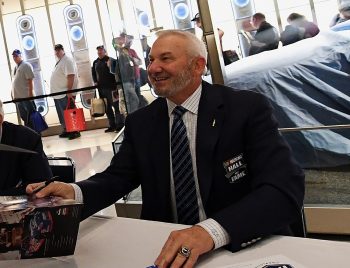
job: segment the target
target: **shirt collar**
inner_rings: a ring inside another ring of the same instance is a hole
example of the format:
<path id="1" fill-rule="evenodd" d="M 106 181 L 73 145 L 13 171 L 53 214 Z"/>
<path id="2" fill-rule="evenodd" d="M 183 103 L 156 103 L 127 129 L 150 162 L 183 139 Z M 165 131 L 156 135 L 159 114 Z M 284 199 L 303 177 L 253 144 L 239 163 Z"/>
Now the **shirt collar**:
<path id="1" fill-rule="evenodd" d="M 181 104 L 181 106 L 192 113 L 197 115 L 198 114 L 198 110 L 199 102 L 202 90 L 202 84 L 200 84 L 198 88 L 194 91 L 192 95 Z M 174 109 L 177 105 L 170 100 L 168 99 L 166 99 L 168 108 L 168 113 L 169 117 L 170 117 Z"/>

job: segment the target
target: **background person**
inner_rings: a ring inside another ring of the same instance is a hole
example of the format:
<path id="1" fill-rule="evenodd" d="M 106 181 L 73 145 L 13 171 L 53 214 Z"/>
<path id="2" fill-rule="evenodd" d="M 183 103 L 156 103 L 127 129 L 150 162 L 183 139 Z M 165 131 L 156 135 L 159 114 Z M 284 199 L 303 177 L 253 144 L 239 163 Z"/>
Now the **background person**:
<path id="1" fill-rule="evenodd" d="M 29 63 L 24 61 L 22 57 L 21 50 L 15 49 L 12 53 L 13 59 L 16 64 L 14 71 L 14 75 L 12 85 L 12 92 L 11 94 L 13 99 L 32 97 L 34 96 L 33 85 L 34 74 L 32 65 Z M 33 128 L 30 118 L 31 113 L 36 109 L 34 101 L 30 100 L 25 101 L 17 102 L 17 106 L 19 110 L 20 116 L 26 126 Z"/>
<path id="2" fill-rule="evenodd" d="M 125 46 L 125 36 L 121 35 L 113 40 L 113 45 L 117 53 L 117 61 L 116 68 L 119 69 L 115 72 L 116 74 L 116 81 L 122 82 L 123 88 L 118 90 L 119 96 L 119 108 L 122 113 L 126 116 L 131 113 L 137 110 L 139 106 L 139 99 L 136 92 L 135 87 L 135 70 L 133 60 L 129 54 L 129 50 Z"/>
<path id="3" fill-rule="evenodd" d="M 64 47 L 60 44 L 56 44 L 54 48 L 55 54 L 57 61 L 52 72 L 50 82 L 50 89 L 51 93 L 63 92 L 76 88 L 76 70 L 74 61 L 69 57 L 65 54 Z M 63 129 L 62 133 L 58 135 L 61 138 L 75 139 L 82 135 L 78 132 L 67 132 L 64 117 L 64 111 L 67 107 L 71 109 L 76 107 L 74 102 L 76 97 L 71 93 L 59 95 L 57 96 L 53 96 L 58 117 Z"/>
<path id="4" fill-rule="evenodd" d="M 148 43 L 147 38 L 147 37 L 143 35 L 141 39 L 141 44 L 143 52 L 143 56 L 145 63 L 146 70 L 150 62 L 149 61 L 149 55 L 151 48 Z M 147 71 L 142 69 L 140 74 L 141 78 L 141 84 L 145 84 L 147 83 L 150 88 L 152 87 L 148 79 Z"/>
<path id="5" fill-rule="evenodd" d="M 296 13 L 291 13 L 288 17 L 287 19 L 288 23 L 297 27 L 303 31 L 303 35 L 302 37 L 303 39 L 310 38 L 316 36 L 319 32 L 320 31 L 317 25 L 312 22 L 308 21 L 303 15 Z"/>
<path id="6" fill-rule="evenodd" d="M 334 16 L 331 21 L 329 27 L 332 27 L 336 25 L 337 24 L 341 23 L 350 19 L 350 1 L 348 0 L 346 1 L 342 1 L 339 5 L 338 7 L 339 13 Z"/>
<path id="7" fill-rule="evenodd" d="M 134 67 L 135 83 L 135 91 L 138 97 L 139 101 L 138 108 L 142 108 L 148 104 L 147 102 L 141 94 L 141 69 L 142 68 L 138 67 L 142 65 L 142 62 L 140 58 L 135 50 L 131 48 L 134 38 L 132 35 L 125 35 L 125 40 L 124 49 L 127 49 L 128 53 L 131 58 L 133 62 Z M 123 34 L 120 35 L 123 36 Z"/>
<path id="8" fill-rule="evenodd" d="M 47 158 L 43 150 L 43 144 L 42 146 L 41 136 L 34 131 L 24 126 L 16 125 L 6 121 L 4 121 L 4 112 L 2 103 L 0 99 L 0 143 L 25 149 L 35 151 L 39 154 L 18 153 L 16 152 L 0 151 L 0 195 L 10 195 L 25 194 L 25 187 L 16 187 L 19 183 L 24 186 L 25 186 L 29 183 L 37 182 L 49 179 L 52 175 L 51 169 L 50 169 Z"/>
<path id="9" fill-rule="evenodd" d="M 265 15 L 261 13 L 255 13 L 252 17 L 250 22 L 252 27 L 256 29 L 256 33 L 251 41 L 251 46 L 249 50 L 249 55 L 252 55 L 260 53 L 264 51 L 272 50 L 278 48 L 280 38 L 277 29 L 266 21 Z"/>
<path id="10" fill-rule="evenodd" d="M 202 81 L 202 75 L 205 69 L 207 56 L 205 45 L 194 35 L 186 31 L 166 30 L 158 33 L 158 38 L 152 46 L 148 71 L 149 78 L 156 93 L 159 97 L 141 111 L 137 111 L 126 118 L 124 137 L 120 150 L 113 158 L 109 167 L 104 171 L 76 184 L 53 183 L 47 186 L 36 196 L 57 195 L 67 198 L 76 198 L 84 202 L 83 217 L 86 217 L 115 202 L 141 184 L 143 201 L 141 219 L 189 224 L 194 226 L 178 231 L 172 232 L 155 262 L 158 267 L 193 267 L 199 256 L 213 249 L 227 245 L 228 250 L 237 251 L 270 234 L 290 234 L 289 225 L 297 220 L 303 203 L 304 191 L 304 177 L 303 172 L 292 157 L 290 150 L 279 133 L 276 121 L 267 100 L 262 95 L 248 91 L 237 91 L 221 85 L 212 85 Z M 32 192 L 36 184 L 27 187 L 28 194 Z"/>
<path id="11" fill-rule="evenodd" d="M 200 15 L 198 12 L 191 21 L 194 21 L 197 27 L 201 29 L 202 29 L 202 25 Z M 218 28 L 217 27 L 219 38 L 221 51 L 223 52 L 222 40 L 223 34 L 224 36 L 224 31 Z"/>
<path id="12" fill-rule="evenodd" d="M 297 42 L 303 39 L 304 34 L 304 30 L 294 25 L 290 24 L 288 25 L 286 25 L 285 30 L 281 33 L 280 40 L 284 46 Z"/>
<path id="13" fill-rule="evenodd" d="M 224 33 L 224 31 L 218 28 L 217 27 L 218 35 L 219 35 L 220 47 L 223 56 L 224 64 L 227 65 L 228 65 L 233 62 L 239 60 L 239 58 L 235 50 L 228 50 L 224 51 L 223 49 L 222 40 Z M 201 29 L 202 29 L 202 25 L 200 15 L 198 12 L 191 21 L 193 21 L 195 22 L 197 27 Z"/>
<path id="14" fill-rule="evenodd" d="M 106 51 L 104 46 L 99 46 L 95 49 L 97 49 L 98 58 L 94 60 L 91 70 L 94 83 L 97 86 L 100 98 L 107 100 L 106 107 L 106 113 L 109 123 L 109 127 L 104 132 L 111 132 L 118 131 L 122 129 L 124 125 L 124 116 L 120 113 L 119 108 L 119 101 L 113 101 L 113 97 L 112 95 L 117 89 L 115 77 L 110 71 L 108 64 L 110 58 L 106 55 Z"/>

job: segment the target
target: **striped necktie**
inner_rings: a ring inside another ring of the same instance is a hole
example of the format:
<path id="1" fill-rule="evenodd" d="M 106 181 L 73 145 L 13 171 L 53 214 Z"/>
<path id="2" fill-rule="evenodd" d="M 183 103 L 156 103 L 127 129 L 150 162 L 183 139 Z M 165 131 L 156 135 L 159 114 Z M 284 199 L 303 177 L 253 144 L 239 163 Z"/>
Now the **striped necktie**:
<path id="1" fill-rule="evenodd" d="M 180 106 L 176 106 L 173 112 L 174 118 L 171 130 L 171 145 L 172 167 L 174 182 L 178 223 L 192 225 L 199 222 L 199 214 L 195 183 L 190 148 L 185 126 L 182 117 L 187 110 Z"/>

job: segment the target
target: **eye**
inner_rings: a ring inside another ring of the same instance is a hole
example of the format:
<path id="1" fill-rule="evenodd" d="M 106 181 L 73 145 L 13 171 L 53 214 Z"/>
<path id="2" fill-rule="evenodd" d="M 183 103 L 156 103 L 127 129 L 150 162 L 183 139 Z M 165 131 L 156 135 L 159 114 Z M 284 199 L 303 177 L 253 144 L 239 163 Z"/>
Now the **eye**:
<path id="1" fill-rule="evenodd" d="M 164 56 L 160 59 L 163 61 L 167 62 L 172 60 L 172 57 L 168 56 Z"/>

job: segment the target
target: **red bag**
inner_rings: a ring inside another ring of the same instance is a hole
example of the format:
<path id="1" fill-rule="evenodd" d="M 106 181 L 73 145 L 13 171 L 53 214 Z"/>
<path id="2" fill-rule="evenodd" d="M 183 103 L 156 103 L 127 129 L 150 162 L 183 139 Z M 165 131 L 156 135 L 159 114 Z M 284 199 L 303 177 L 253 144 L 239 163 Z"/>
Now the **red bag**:
<path id="1" fill-rule="evenodd" d="M 75 106 L 74 99 L 72 100 L 75 108 L 69 109 L 70 105 L 71 98 L 68 98 L 68 100 L 66 110 L 64 110 L 64 119 L 66 126 L 66 131 L 69 132 L 73 132 L 86 130 L 86 126 L 83 108 L 76 108 Z"/>

